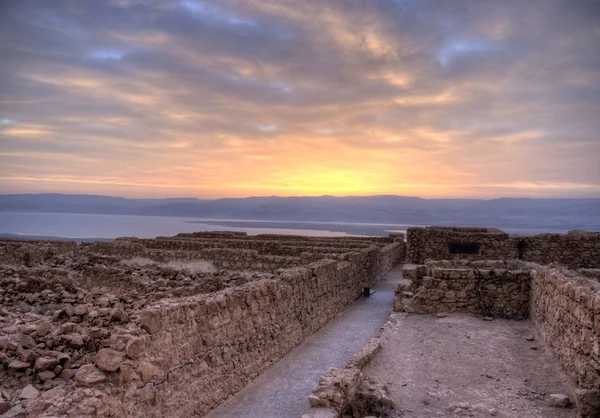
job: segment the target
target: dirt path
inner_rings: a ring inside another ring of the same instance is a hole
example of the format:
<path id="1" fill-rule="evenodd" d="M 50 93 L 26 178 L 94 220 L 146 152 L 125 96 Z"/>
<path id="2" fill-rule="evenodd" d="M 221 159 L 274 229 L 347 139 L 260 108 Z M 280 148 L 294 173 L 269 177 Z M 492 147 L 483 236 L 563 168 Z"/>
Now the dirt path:
<path id="1" fill-rule="evenodd" d="M 282 418 L 299 417 L 308 410 L 308 396 L 317 384 L 319 377 L 332 367 L 342 368 L 350 356 L 361 349 L 369 340 L 377 334 L 390 315 L 392 308 L 394 286 L 401 274 L 399 267 L 390 272 L 385 279 L 380 280 L 374 289 L 375 293 L 368 298 L 361 298 L 336 318 L 275 364 L 244 389 L 205 417 L 210 418 Z"/>
<path id="2" fill-rule="evenodd" d="M 464 315 L 441 317 L 425 315 L 406 315 L 394 313 L 382 334 L 382 349 L 362 372 L 388 385 L 392 395 L 402 413 L 402 417 L 410 418 L 471 416 L 476 417 L 536 418 L 571 418 L 576 416 L 575 410 L 549 406 L 548 395 L 555 393 L 570 394 L 572 389 L 569 382 L 536 334 L 532 322 L 503 320 L 485 321 L 480 318 Z M 528 341 L 533 335 L 534 341 Z"/>

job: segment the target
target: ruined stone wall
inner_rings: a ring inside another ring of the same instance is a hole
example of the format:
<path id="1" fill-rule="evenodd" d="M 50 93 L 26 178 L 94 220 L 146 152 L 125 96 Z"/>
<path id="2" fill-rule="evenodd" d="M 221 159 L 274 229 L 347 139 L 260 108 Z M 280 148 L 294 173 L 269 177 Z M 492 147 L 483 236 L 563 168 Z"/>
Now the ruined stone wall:
<path id="1" fill-rule="evenodd" d="M 0 414 L 9 409 L 10 416 L 140 416 L 149 417 L 202 415 L 230 396 L 339 313 L 361 295 L 363 286 L 370 285 L 403 258 L 404 242 L 393 240 L 389 243 L 364 240 L 344 248 L 331 240 L 308 240 L 314 244 L 309 256 L 289 257 L 262 253 L 255 249 L 210 247 L 196 251 L 163 243 L 156 248 L 148 248 L 137 240 L 125 238 L 109 243 L 80 244 L 67 258 L 43 261 L 43 265 L 30 267 L 14 256 L 0 266 Z M 292 260 L 304 266 L 264 272 L 229 269 L 192 270 L 209 253 L 213 258 L 233 256 L 255 260 Z M 228 240 L 254 240 L 243 236 L 227 235 Z M 298 247 L 309 246 L 308 241 L 297 239 Z M 21 249 L 34 244 L 20 241 Z M 145 259 L 149 255 L 161 260 L 157 262 Z M 177 261 L 190 256 L 190 263 Z M 43 242 L 36 250 L 46 251 Z M 322 258 L 311 263 L 311 257 Z"/>
<path id="2" fill-rule="evenodd" d="M 517 249 L 508 234 L 496 229 L 480 228 L 428 227 L 424 228 L 407 228 L 407 241 L 406 258 L 407 263 L 422 264 L 427 260 L 443 260 L 458 259 L 481 260 L 505 260 L 517 258 Z M 475 243 L 482 245 L 478 254 L 449 254 L 449 244 L 470 244 Z"/>
<path id="3" fill-rule="evenodd" d="M 77 248 L 77 243 L 70 241 L 56 241 L 34 240 L 2 239 L 0 242 L 0 264 L 21 264 L 29 266 L 33 266 L 40 265 L 61 257 L 73 255 Z"/>
<path id="4" fill-rule="evenodd" d="M 550 346 L 562 367 L 581 388 L 600 390 L 600 283 L 596 280 L 580 276 L 578 273 L 558 268 L 538 267 L 532 274 L 531 309 L 531 316 L 546 343 Z"/>
<path id="5" fill-rule="evenodd" d="M 521 241 L 522 251 L 522 259 L 540 264 L 558 263 L 571 268 L 600 268 L 600 232 L 571 231 L 566 234 L 543 234 L 535 236 L 522 238 L 513 238 L 517 243 Z"/>
<path id="6" fill-rule="evenodd" d="M 600 232 L 571 231 L 566 234 L 544 234 L 528 237 L 511 236 L 497 229 L 489 228 L 447 227 L 427 227 L 425 228 L 409 228 L 407 232 L 407 263 L 423 264 L 426 260 L 446 260 L 457 259 L 480 260 L 512 260 L 516 259 L 541 264 L 548 264 L 554 262 L 572 268 L 600 268 Z M 451 254 L 449 250 L 449 244 L 480 244 L 480 251 L 476 254 Z"/>
<path id="7" fill-rule="evenodd" d="M 338 314 L 360 295 L 364 281 L 373 282 L 398 257 L 401 245 L 394 243 L 392 248 L 370 250 L 352 254 L 348 261 L 321 260 L 306 267 L 287 269 L 275 278 L 256 281 L 208 295 L 194 296 L 176 301 L 162 300 L 148 307 L 140 314 L 140 325 L 147 333 L 143 335 L 144 351 L 129 367 L 134 370 L 142 370 L 130 381 L 122 380 L 122 390 L 113 392 L 115 402 L 103 401 L 101 414 L 119 416 L 145 416 L 149 417 L 202 415 L 243 387 L 270 365 Z M 364 276 L 364 265 L 371 265 L 368 277 Z M 368 260 L 373 257 L 385 258 L 381 260 Z"/>
<path id="8" fill-rule="evenodd" d="M 448 261 L 435 262 L 431 261 L 424 265 L 406 265 L 403 271 L 404 278 L 399 281 L 395 292 L 394 311 L 423 314 L 464 312 L 493 317 L 518 318 L 528 318 L 530 279 L 529 269 L 520 263 L 492 262 L 494 261 L 468 262 L 466 260 L 460 263 L 455 263 Z"/>

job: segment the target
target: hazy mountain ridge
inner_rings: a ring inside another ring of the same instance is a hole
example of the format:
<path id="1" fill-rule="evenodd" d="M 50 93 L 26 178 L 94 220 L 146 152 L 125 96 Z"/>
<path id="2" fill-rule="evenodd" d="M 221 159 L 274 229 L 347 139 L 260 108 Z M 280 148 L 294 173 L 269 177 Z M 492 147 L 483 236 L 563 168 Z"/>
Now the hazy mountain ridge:
<path id="1" fill-rule="evenodd" d="M 135 215 L 286 221 L 354 222 L 457 225 L 489 225 L 511 227 L 579 229 L 600 230 L 600 199 L 551 199 L 505 198 L 489 200 L 473 199 L 424 199 L 417 197 L 395 196 L 391 195 L 334 197 L 330 196 L 306 197 L 258 197 L 205 200 L 190 198 L 160 199 L 130 199 L 118 197 L 91 195 L 43 194 L 0 195 L 0 212 L 39 212 Z"/>

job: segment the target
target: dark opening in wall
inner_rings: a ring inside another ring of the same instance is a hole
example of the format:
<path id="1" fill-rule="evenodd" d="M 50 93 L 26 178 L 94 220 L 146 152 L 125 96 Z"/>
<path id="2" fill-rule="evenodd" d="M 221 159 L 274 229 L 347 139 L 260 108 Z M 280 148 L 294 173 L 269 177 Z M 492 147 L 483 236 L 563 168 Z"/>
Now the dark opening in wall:
<path id="1" fill-rule="evenodd" d="M 480 255 L 481 245 L 477 243 L 449 243 L 448 248 L 449 254 L 475 254 Z"/>

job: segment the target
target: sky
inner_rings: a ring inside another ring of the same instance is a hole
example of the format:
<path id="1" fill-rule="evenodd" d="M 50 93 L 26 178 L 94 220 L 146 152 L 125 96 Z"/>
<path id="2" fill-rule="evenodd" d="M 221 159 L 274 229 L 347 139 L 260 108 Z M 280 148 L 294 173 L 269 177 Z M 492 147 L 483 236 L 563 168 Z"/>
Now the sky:
<path id="1" fill-rule="evenodd" d="M 393 194 L 427 197 L 600 197 L 600 2 L 589 0 L 327 0 L 180 0 L 0 0 L 0 193 L 50 192 L 104 194 L 132 197 L 192 197 L 209 198 L 278 195 L 356 195 Z"/>

